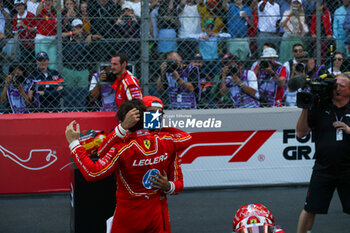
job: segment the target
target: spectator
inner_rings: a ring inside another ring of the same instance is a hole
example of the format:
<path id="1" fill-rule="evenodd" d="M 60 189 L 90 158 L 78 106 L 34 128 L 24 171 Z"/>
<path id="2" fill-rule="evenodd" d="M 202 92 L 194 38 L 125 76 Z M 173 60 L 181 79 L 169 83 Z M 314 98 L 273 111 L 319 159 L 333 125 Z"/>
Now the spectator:
<path id="1" fill-rule="evenodd" d="M 38 0 L 25 0 L 25 2 L 27 7 L 27 11 L 31 13 L 36 16 L 37 12 L 37 9 L 40 4 L 40 1 Z"/>
<path id="2" fill-rule="evenodd" d="M 181 56 L 177 53 L 173 51 L 167 54 L 167 60 L 161 64 L 161 74 L 157 81 L 157 88 L 159 92 L 167 93 L 168 97 L 168 101 L 171 109 L 192 109 L 197 107 L 197 104 L 200 99 L 200 90 L 199 71 L 197 67 L 183 65 Z"/>
<path id="3" fill-rule="evenodd" d="M 14 2 L 17 13 L 16 17 L 12 20 L 13 32 L 14 34 L 18 34 L 19 44 L 19 50 L 20 54 L 19 58 L 21 62 L 24 66 L 24 69 L 29 70 L 33 70 L 32 64 L 34 63 L 35 59 L 34 60 L 35 55 L 34 48 L 34 39 L 36 34 L 35 15 L 29 12 L 25 9 L 25 5 L 24 0 L 16 0 Z"/>
<path id="4" fill-rule="evenodd" d="M 181 38 L 180 42 L 181 46 L 179 46 L 179 53 L 185 62 L 192 59 L 196 52 L 196 47 L 197 43 L 190 39 L 188 39 L 189 35 L 194 34 L 198 34 L 202 32 L 199 12 L 198 12 L 196 0 L 182 0 L 178 8 L 178 13 L 180 24 L 181 25 L 178 32 L 178 37 Z"/>
<path id="5" fill-rule="evenodd" d="M 57 31 L 56 32 L 57 20 L 56 11 L 53 5 L 53 0 L 43 0 L 40 4 L 37 9 L 37 20 L 36 24 L 37 28 L 37 33 L 35 39 L 35 53 L 37 54 L 42 51 L 48 54 L 50 62 L 49 67 L 54 70 L 57 66 L 56 61 L 57 57 L 57 43 L 56 39 Z"/>
<path id="6" fill-rule="evenodd" d="M 91 18 L 91 27 L 92 27 L 91 31 L 93 34 L 97 34 L 102 36 L 104 38 L 113 38 L 113 28 L 114 20 L 120 13 L 120 8 L 119 4 L 114 4 L 109 0 L 98 0 L 96 1 L 90 2 L 91 5 L 88 9 L 88 14 Z"/>
<path id="7" fill-rule="evenodd" d="M 337 75 L 342 73 L 342 66 L 344 59 L 344 54 L 340 52 L 335 52 L 334 54 L 333 61 L 333 65 L 327 69 L 327 72 L 330 74 Z"/>
<path id="8" fill-rule="evenodd" d="M 65 0 L 64 5 L 65 8 L 64 9 L 62 12 L 62 30 L 63 32 L 67 32 L 72 31 L 72 26 L 71 26 L 74 19 L 81 17 L 77 8 L 76 3 L 74 0 Z"/>
<path id="9" fill-rule="evenodd" d="M 291 59 L 283 64 L 283 65 L 286 69 L 286 78 L 288 81 L 295 76 L 295 68 L 298 63 L 301 61 L 296 59 L 299 57 L 303 54 L 304 48 L 302 44 L 294 44 L 293 47 L 292 51 L 293 59 Z M 285 93 L 285 100 L 286 106 L 296 106 L 296 91 L 290 91 L 288 88 Z M 305 66 L 304 68 L 304 73 L 305 71 Z"/>
<path id="10" fill-rule="evenodd" d="M 62 96 L 63 86 L 64 82 L 60 74 L 57 70 L 52 70 L 48 68 L 49 64 L 49 58 L 48 54 L 43 51 L 37 54 L 36 57 L 37 69 L 29 76 L 29 80 L 35 82 L 34 90 L 30 90 L 28 95 L 31 102 L 33 101 L 38 102 L 39 111 L 53 112 L 57 112 L 61 109 L 60 100 Z"/>
<path id="11" fill-rule="evenodd" d="M 115 96 L 117 108 L 119 108 L 122 103 L 127 100 L 138 99 L 142 99 L 142 91 L 137 78 L 132 75 L 126 68 L 128 63 L 128 59 L 126 55 L 122 53 L 118 53 L 112 57 L 111 62 L 111 74 L 107 78 L 112 81 L 111 87 L 116 91 Z"/>
<path id="12" fill-rule="evenodd" d="M 133 11 L 135 15 L 139 18 L 141 18 L 141 1 L 139 0 L 119 0 L 119 3 L 122 8 L 124 4 L 128 4 L 128 5 Z"/>
<path id="13" fill-rule="evenodd" d="M 235 0 L 234 3 L 229 3 L 225 0 L 224 6 L 227 12 L 228 10 L 227 17 L 228 17 L 227 21 L 227 32 L 231 35 L 232 39 L 227 42 L 227 49 L 229 53 L 236 54 L 240 60 L 246 60 L 251 54 L 249 46 L 249 41 L 248 32 L 249 26 L 253 26 L 254 22 L 252 16 L 251 9 L 247 5 L 243 4 L 243 0 Z"/>
<path id="14" fill-rule="evenodd" d="M 276 51 L 272 48 L 267 48 L 263 50 L 262 58 L 252 70 L 256 73 L 258 81 L 260 100 L 260 107 L 283 107 L 282 99 L 283 101 L 284 91 L 286 88 L 286 71 L 285 67 L 276 61 L 278 56 Z"/>
<path id="15" fill-rule="evenodd" d="M 140 30 L 141 22 L 139 17 L 134 14 L 134 11 L 128 1 L 122 5 L 122 13 L 117 20 L 115 26 L 116 38 L 123 38 L 132 39 L 132 40 L 118 42 L 118 45 L 117 45 L 124 54 L 126 54 L 129 59 L 135 61 L 139 59 L 140 43 L 139 41 L 133 39 L 139 39 L 141 34 Z"/>
<path id="16" fill-rule="evenodd" d="M 164 54 L 173 51 L 177 51 L 176 32 L 180 25 L 175 9 L 174 0 L 162 0 L 159 6 L 157 19 L 158 35 L 158 54 Z"/>
<path id="17" fill-rule="evenodd" d="M 195 35 L 191 35 L 191 37 L 193 37 L 199 40 L 199 51 L 205 62 L 203 68 L 204 72 L 209 74 L 209 76 L 214 76 L 217 74 L 218 70 L 218 66 L 217 62 L 218 56 L 218 52 L 219 42 L 225 37 L 229 37 L 231 36 L 227 33 L 222 33 L 218 34 L 214 32 L 213 33 L 214 26 L 214 22 L 211 20 L 207 20 L 204 24 L 205 31 L 203 33 Z"/>
<path id="18" fill-rule="evenodd" d="M 344 23 L 348 10 L 350 10 L 350 1 L 348 0 L 343 0 L 343 5 L 336 9 L 334 13 L 333 26 L 333 35 L 336 41 L 336 50 L 344 54 L 345 54 L 347 49 L 346 48 L 344 43 L 347 34 L 343 27 Z"/>
<path id="19" fill-rule="evenodd" d="M 258 33 L 257 44 L 258 48 L 259 56 L 261 55 L 262 47 L 265 42 L 269 42 L 274 44 L 276 48 L 279 48 L 279 43 L 280 39 L 279 32 L 279 26 L 281 18 L 280 17 L 280 8 L 278 4 L 273 0 L 265 0 L 259 2 L 258 7 L 258 15 L 259 19 L 258 26 Z"/>
<path id="20" fill-rule="evenodd" d="M 102 65 L 98 71 L 92 75 L 91 81 L 89 89 L 90 93 L 89 98 L 90 102 L 94 103 L 94 105 L 98 107 L 98 110 L 103 111 L 116 111 L 117 109 L 115 95 L 115 90 L 111 87 L 111 83 L 107 78 L 107 74 L 111 72 L 111 67 L 110 63 L 108 64 L 100 64 Z"/>
<path id="21" fill-rule="evenodd" d="M 13 38 L 5 38 L 5 35 L 0 33 L 0 45 L 1 51 L 0 55 L 1 65 L 1 70 L 4 75 L 8 75 L 9 73 L 9 69 L 12 63 L 15 62 L 19 61 L 18 50 L 19 52 L 19 45 L 18 34 L 15 34 Z"/>
<path id="22" fill-rule="evenodd" d="M 211 78 L 208 74 L 203 71 L 203 68 L 204 62 L 201 55 L 200 54 L 196 54 L 193 58 L 191 63 L 190 66 L 194 66 L 198 67 L 198 69 L 200 77 L 200 84 L 201 96 L 200 101 L 198 105 L 199 108 L 212 108 L 213 106 L 213 102 L 211 98 L 210 94 L 212 87 Z"/>
<path id="23" fill-rule="evenodd" d="M 242 70 L 242 64 L 239 58 L 233 55 L 232 59 L 233 63 L 230 67 L 226 66 L 222 71 L 222 80 L 221 84 L 220 93 L 222 96 L 229 92 L 233 103 L 233 108 L 244 108 L 259 107 L 259 96 L 257 78 L 254 72 L 250 70 Z"/>
<path id="24" fill-rule="evenodd" d="M 83 24 L 82 20 L 78 19 L 74 19 L 72 22 L 72 31 L 62 33 L 64 49 L 63 47 L 63 55 L 64 67 L 62 71 L 62 76 L 65 82 L 64 99 L 65 106 L 71 111 L 78 110 L 84 111 L 86 106 L 86 102 L 88 94 L 89 76 L 89 72 L 88 67 L 89 63 L 88 58 L 89 51 L 89 47 L 92 41 L 97 39 L 101 39 L 101 36 L 97 35 L 87 34 L 83 33 Z"/>
<path id="25" fill-rule="evenodd" d="M 284 30 L 284 32 L 280 48 L 280 56 L 279 61 L 283 63 L 293 58 L 291 51 L 294 44 L 302 44 L 301 38 L 309 31 L 307 26 L 305 23 L 305 18 L 301 2 L 301 0 L 292 0 L 292 4 L 290 9 L 285 12 L 281 21 L 281 26 Z"/>
<path id="26" fill-rule="evenodd" d="M 257 58 L 258 54 L 257 49 L 257 43 L 256 38 L 257 34 L 258 18 L 258 4 L 259 0 L 252 0 L 250 6 L 252 14 L 253 21 L 254 23 L 253 25 L 249 25 L 248 34 L 248 35 L 250 38 L 250 49 L 252 56 L 252 57 Z"/>
<path id="27" fill-rule="evenodd" d="M 204 0 L 198 0 L 198 11 L 201 17 L 201 24 L 203 32 L 205 30 L 204 25 L 204 23 L 208 20 L 212 20 L 214 23 L 214 27 L 213 31 L 216 33 L 219 33 L 223 31 L 224 27 L 225 26 L 222 18 L 220 15 L 221 12 L 225 12 L 223 6 L 218 4 L 219 3 L 215 0 L 206 0 L 206 4 L 205 5 Z"/>
<path id="28" fill-rule="evenodd" d="M 79 14 L 81 15 L 83 23 L 83 32 L 87 34 L 89 34 L 91 29 L 91 22 L 90 17 L 88 13 L 88 2 L 84 1 L 82 1 L 80 5 L 80 10 Z"/>
<path id="29" fill-rule="evenodd" d="M 5 34 L 5 25 L 7 21 L 11 20 L 11 15 L 9 9 L 4 6 L 4 4 L 3 0 L 0 0 L 0 33 Z"/>
<path id="30" fill-rule="evenodd" d="M 26 79 L 25 69 L 18 65 L 13 65 L 10 69 L 11 74 L 6 77 L 5 84 L 1 96 L 1 104 L 7 103 L 9 104 L 13 113 L 29 113 L 30 107 L 31 107 L 31 103 L 28 96 L 29 90 L 33 87 L 33 83 L 30 79 Z"/>
<path id="31" fill-rule="evenodd" d="M 332 38 L 332 37 L 331 16 L 329 11 L 327 8 L 325 0 L 323 0 L 320 7 L 319 11 L 322 16 L 321 31 L 320 33 L 321 37 L 321 55 L 323 59 L 325 59 L 327 50 L 328 50 L 328 43 Z M 311 35 L 313 39 L 313 50 L 316 50 L 315 44 L 317 35 L 316 28 L 316 10 L 315 10 L 312 17 L 310 25 L 310 29 Z"/>

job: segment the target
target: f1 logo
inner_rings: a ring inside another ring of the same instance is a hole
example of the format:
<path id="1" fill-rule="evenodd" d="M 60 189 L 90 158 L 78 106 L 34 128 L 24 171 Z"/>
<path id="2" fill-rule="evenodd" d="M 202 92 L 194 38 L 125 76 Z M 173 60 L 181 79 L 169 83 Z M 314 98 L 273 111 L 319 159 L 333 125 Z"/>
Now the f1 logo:
<path id="1" fill-rule="evenodd" d="M 191 133 L 193 144 L 185 150 L 180 153 L 179 157 L 181 164 L 189 164 L 199 157 L 218 156 L 231 156 L 228 162 L 247 162 L 255 153 L 273 134 L 276 130 L 268 130 L 264 131 L 251 131 L 229 132 L 207 132 Z"/>
<path id="2" fill-rule="evenodd" d="M 158 110 L 155 112 L 144 112 L 144 120 L 143 125 L 145 129 L 160 129 L 161 127 L 161 114 Z"/>

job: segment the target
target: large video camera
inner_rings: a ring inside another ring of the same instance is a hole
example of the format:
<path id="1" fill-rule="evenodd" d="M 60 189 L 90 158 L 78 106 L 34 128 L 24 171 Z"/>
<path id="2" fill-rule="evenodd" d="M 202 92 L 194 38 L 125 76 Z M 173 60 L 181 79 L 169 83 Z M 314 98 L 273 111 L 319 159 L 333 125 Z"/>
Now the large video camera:
<path id="1" fill-rule="evenodd" d="M 336 81 L 334 75 L 330 74 L 325 74 L 320 76 L 314 81 L 312 81 L 304 75 L 298 75 L 291 79 L 288 83 L 288 87 L 292 92 L 296 91 L 301 87 L 304 91 L 297 93 L 297 107 L 302 108 L 310 108 L 316 105 L 323 106 L 331 105 L 333 96 L 333 91 L 336 87 Z"/>

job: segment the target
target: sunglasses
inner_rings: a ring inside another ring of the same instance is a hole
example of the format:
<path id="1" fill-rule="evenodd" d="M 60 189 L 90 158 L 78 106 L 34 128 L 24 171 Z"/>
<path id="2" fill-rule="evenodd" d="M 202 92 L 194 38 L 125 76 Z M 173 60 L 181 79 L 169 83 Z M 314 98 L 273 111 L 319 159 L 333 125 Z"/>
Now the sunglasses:
<path id="1" fill-rule="evenodd" d="M 293 51 L 293 52 L 298 53 L 302 53 L 304 51 L 301 49 L 296 49 L 294 50 Z"/>
<path id="2" fill-rule="evenodd" d="M 344 59 L 342 58 L 334 58 L 335 61 L 342 61 Z"/>

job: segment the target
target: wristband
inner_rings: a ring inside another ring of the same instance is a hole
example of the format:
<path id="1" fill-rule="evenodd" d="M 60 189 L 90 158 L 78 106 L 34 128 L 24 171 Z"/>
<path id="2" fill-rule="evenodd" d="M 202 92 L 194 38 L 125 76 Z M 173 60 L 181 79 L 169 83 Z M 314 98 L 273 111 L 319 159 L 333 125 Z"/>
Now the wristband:
<path id="1" fill-rule="evenodd" d="M 289 22 L 290 18 L 290 17 L 288 17 L 287 19 Z"/>
<path id="2" fill-rule="evenodd" d="M 241 88 L 243 88 L 244 84 L 243 82 L 238 86 Z"/>
<path id="3" fill-rule="evenodd" d="M 73 32 L 71 31 L 69 32 L 70 36 L 73 36 Z"/>
<path id="4" fill-rule="evenodd" d="M 248 15 L 246 18 L 246 21 L 250 20 L 249 19 Z"/>

